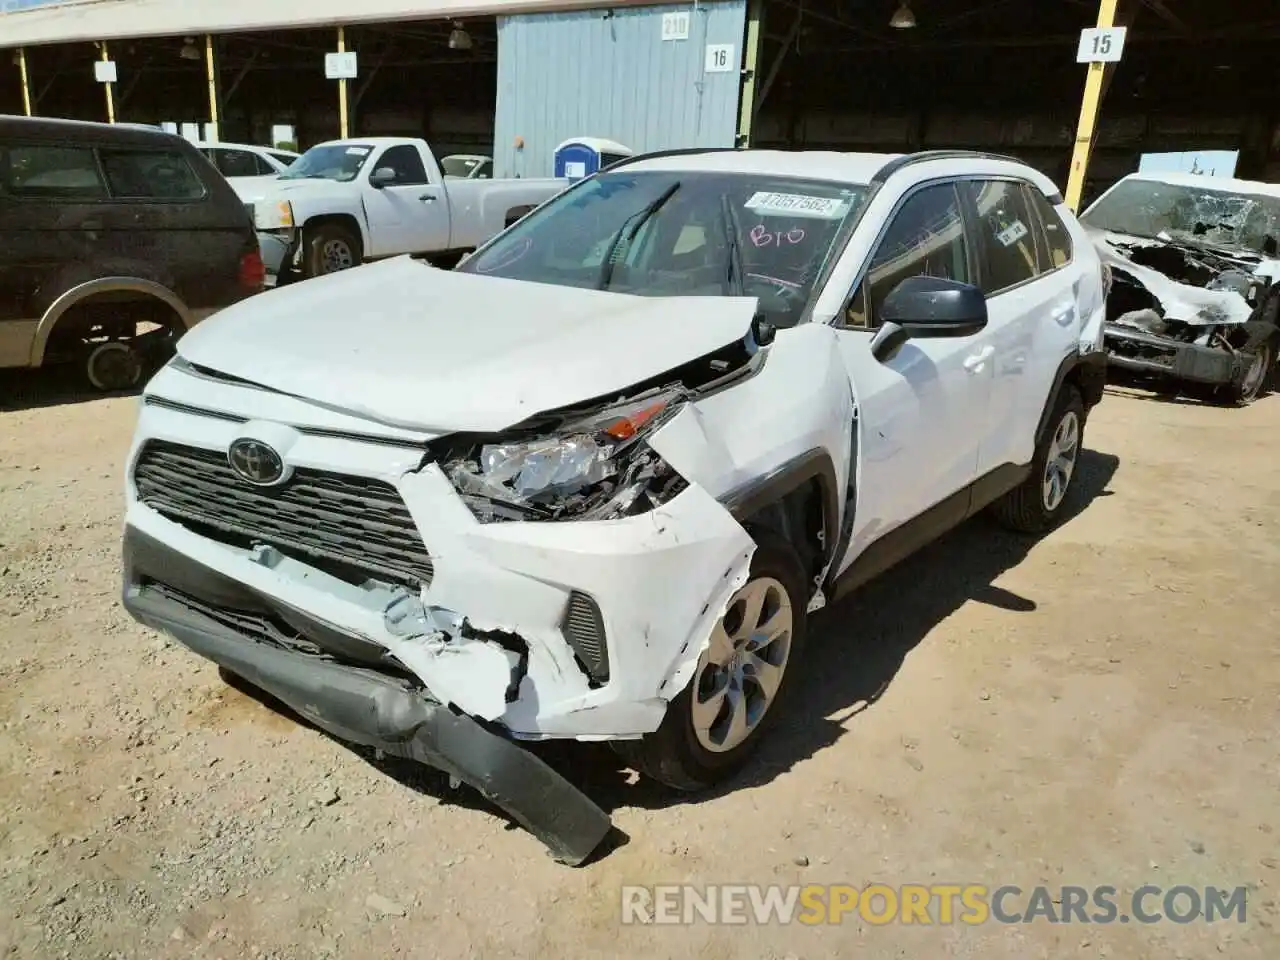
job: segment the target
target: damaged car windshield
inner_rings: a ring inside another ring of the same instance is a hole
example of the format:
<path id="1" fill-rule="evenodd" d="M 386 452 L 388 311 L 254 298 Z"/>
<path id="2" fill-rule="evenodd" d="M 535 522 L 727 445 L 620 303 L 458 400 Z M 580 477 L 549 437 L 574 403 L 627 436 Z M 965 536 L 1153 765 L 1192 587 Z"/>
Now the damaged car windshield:
<path id="1" fill-rule="evenodd" d="M 325 179 L 347 183 L 355 178 L 372 152 L 372 146 L 359 144 L 343 144 L 339 145 L 319 145 L 308 150 L 280 174 L 280 179 Z"/>
<path id="2" fill-rule="evenodd" d="M 1121 181 L 1081 217 L 1081 223 L 1090 228 L 1150 239 L 1158 238 L 1163 234 L 1172 238 L 1197 240 L 1274 255 L 1280 232 L 1280 198 L 1141 179 Z"/>
<path id="3" fill-rule="evenodd" d="M 596 177 L 545 205 L 458 268 L 462 271 L 519 280 L 600 289 L 645 296 L 746 296 L 758 298 L 763 316 L 778 328 L 797 324 L 843 226 L 856 215 L 868 191 L 863 186 L 771 176 L 700 172 L 617 171 Z"/>

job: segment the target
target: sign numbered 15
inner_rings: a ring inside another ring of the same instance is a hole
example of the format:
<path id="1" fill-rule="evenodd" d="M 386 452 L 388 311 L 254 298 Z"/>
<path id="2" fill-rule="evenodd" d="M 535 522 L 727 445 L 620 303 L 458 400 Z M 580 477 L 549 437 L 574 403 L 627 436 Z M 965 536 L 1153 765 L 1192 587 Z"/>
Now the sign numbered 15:
<path id="1" fill-rule="evenodd" d="M 1089 28 L 1082 30 L 1077 55 L 1077 63 L 1096 63 L 1117 62 L 1121 60 L 1126 34 L 1126 27 L 1113 27 L 1109 28 Z"/>

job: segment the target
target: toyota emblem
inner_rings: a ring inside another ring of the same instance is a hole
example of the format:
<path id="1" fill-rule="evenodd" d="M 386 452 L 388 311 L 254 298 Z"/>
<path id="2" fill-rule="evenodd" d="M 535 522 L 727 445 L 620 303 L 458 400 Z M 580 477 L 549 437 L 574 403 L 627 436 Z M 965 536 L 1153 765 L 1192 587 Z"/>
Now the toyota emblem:
<path id="1" fill-rule="evenodd" d="M 269 486 L 278 483 L 283 479 L 285 472 L 283 460 L 277 451 L 270 446 L 260 441 L 247 438 L 241 438 L 234 441 L 228 449 L 228 462 L 233 471 L 241 478 L 254 485 Z"/>

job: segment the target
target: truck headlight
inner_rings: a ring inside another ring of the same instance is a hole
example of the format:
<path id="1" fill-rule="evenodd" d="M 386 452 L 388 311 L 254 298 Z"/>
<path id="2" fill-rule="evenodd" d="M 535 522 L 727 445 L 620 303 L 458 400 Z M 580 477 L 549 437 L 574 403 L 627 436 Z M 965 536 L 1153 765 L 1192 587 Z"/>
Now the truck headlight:
<path id="1" fill-rule="evenodd" d="M 274 203 L 254 203 L 255 228 L 265 231 L 289 229 L 294 226 L 294 217 L 291 203 L 285 199 Z"/>
<path id="2" fill-rule="evenodd" d="M 548 436 L 479 445 L 463 457 L 447 462 L 443 468 L 464 500 L 482 522 L 510 519 L 602 519 L 641 513 L 670 499 L 686 485 L 684 480 L 642 439 L 680 408 L 678 391 L 663 391 L 613 406 L 566 424 Z"/>

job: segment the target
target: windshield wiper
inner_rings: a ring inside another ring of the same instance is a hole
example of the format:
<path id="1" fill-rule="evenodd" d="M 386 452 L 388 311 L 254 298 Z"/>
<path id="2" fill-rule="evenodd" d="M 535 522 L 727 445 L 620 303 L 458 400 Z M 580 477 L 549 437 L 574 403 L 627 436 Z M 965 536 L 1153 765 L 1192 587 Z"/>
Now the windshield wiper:
<path id="1" fill-rule="evenodd" d="M 596 289 L 603 290 L 607 288 L 611 280 L 615 266 L 614 257 L 625 237 L 626 246 L 621 248 L 626 250 L 644 225 L 670 198 L 681 186 L 680 181 L 675 181 L 645 207 L 633 214 L 625 220 L 606 251 L 602 263 Z M 627 229 L 632 220 L 636 221 Z"/>
<path id="2" fill-rule="evenodd" d="M 739 237 L 738 222 L 728 195 L 724 193 L 721 197 L 721 206 L 725 231 L 725 238 L 728 249 L 729 259 L 726 282 L 733 294 L 739 296 L 745 295 L 745 270 L 743 265 Z"/>

